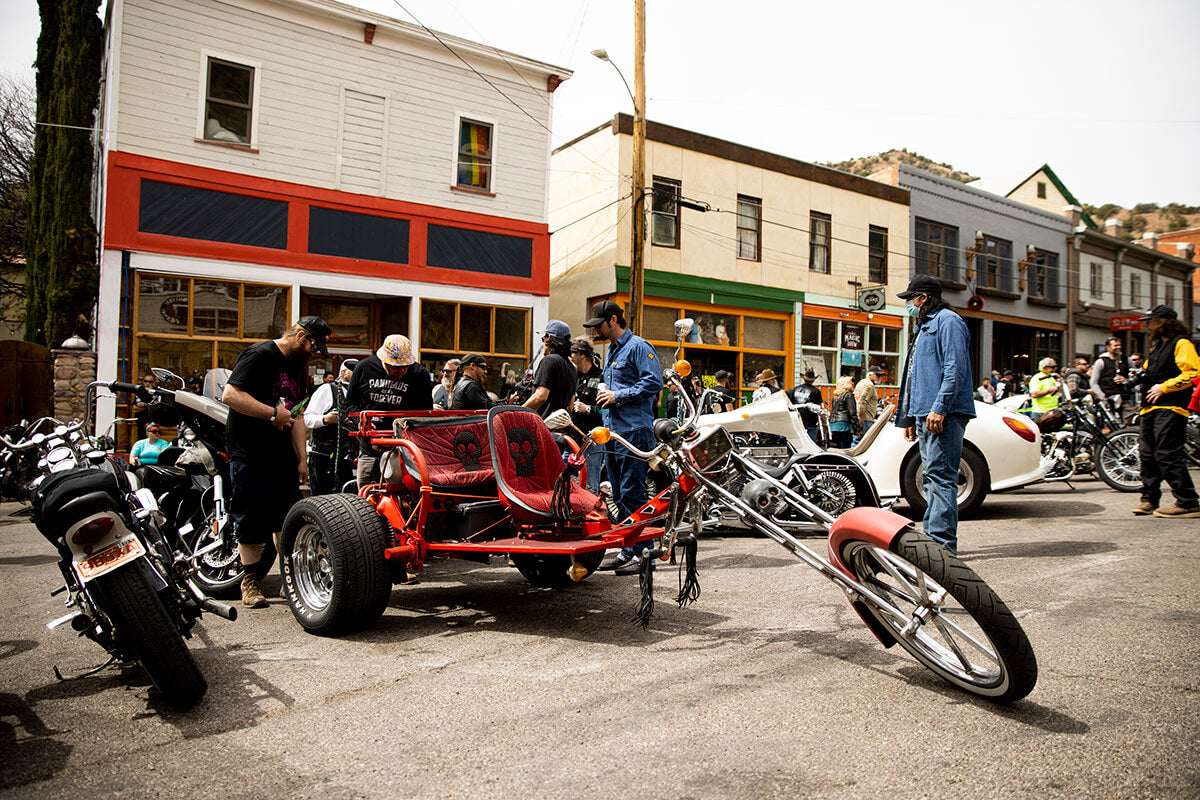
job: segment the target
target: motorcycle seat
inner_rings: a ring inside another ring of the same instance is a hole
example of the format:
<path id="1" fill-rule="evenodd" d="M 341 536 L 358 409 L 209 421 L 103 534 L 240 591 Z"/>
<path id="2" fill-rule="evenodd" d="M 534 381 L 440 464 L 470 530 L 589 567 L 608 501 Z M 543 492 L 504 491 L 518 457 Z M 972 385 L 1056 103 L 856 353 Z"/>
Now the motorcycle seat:
<path id="1" fill-rule="evenodd" d="M 801 454 L 797 453 L 792 455 L 778 466 L 772 466 L 749 456 L 746 458 L 757 467 L 766 473 L 773 479 L 781 481 L 791 468 L 796 464 L 803 461 L 810 456 L 806 454 Z"/>
<path id="2" fill-rule="evenodd" d="M 407 419 L 400 432 L 401 437 L 410 442 L 419 450 L 424 458 L 431 487 L 437 491 L 475 493 L 484 488 L 494 491 L 494 473 L 491 461 L 486 419 L 482 414 L 438 419 Z M 418 464 L 407 449 L 398 448 L 399 457 L 405 472 L 419 484 L 422 478 Z"/>
<path id="3" fill-rule="evenodd" d="M 120 508 L 122 494 L 113 473 L 91 467 L 51 475 L 35 492 L 32 498 L 33 522 L 43 534 L 49 537 L 61 537 L 74 522 L 89 514 L 108 509 L 116 510 Z"/>
<path id="4" fill-rule="evenodd" d="M 540 416 L 532 410 L 519 406 L 498 406 L 489 411 L 487 424 L 491 447 L 491 459 L 500 496 L 514 518 L 525 522 L 540 523 L 561 518 L 555 510 L 554 490 L 559 476 L 565 468 L 560 447 Z M 596 509 L 600 501 L 598 497 L 580 486 L 573 480 L 568 480 L 567 486 L 570 518 L 581 518 Z"/>

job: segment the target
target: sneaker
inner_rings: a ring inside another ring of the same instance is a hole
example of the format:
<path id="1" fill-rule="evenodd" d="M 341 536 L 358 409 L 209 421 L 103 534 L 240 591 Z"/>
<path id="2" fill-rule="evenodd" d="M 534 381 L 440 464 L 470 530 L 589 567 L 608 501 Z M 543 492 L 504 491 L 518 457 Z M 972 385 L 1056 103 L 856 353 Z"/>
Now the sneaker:
<path id="1" fill-rule="evenodd" d="M 241 586 L 242 590 L 242 601 L 245 606 L 252 608 L 260 608 L 267 607 L 268 602 L 263 592 L 261 582 L 257 575 L 247 574 L 243 579 Z"/>
<path id="2" fill-rule="evenodd" d="M 618 552 L 615 556 L 606 560 L 598 567 L 598 571 L 611 571 L 625 566 L 635 559 L 636 557 L 622 550 Z"/>
<path id="3" fill-rule="evenodd" d="M 1148 502 L 1143 502 L 1131 512 L 1135 515 L 1149 515 L 1154 513 L 1158 510 L 1158 505 Z"/>
<path id="4" fill-rule="evenodd" d="M 626 576 L 635 575 L 639 573 L 642 560 L 640 556 L 633 556 L 622 566 L 618 567 L 615 571 L 615 575 L 620 576 Z"/>
<path id="5" fill-rule="evenodd" d="M 1156 510 L 1153 512 L 1155 516 L 1166 518 L 1185 518 L 1200 517 L 1200 507 L 1181 507 L 1177 504 L 1169 508 Z"/>

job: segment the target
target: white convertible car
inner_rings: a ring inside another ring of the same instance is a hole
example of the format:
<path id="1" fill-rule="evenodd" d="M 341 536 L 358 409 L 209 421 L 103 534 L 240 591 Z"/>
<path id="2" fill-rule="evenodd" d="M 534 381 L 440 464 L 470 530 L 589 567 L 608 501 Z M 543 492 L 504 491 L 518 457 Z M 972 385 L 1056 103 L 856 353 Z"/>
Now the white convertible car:
<path id="1" fill-rule="evenodd" d="M 958 500 L 961 514 L 968 515 L 976 511 L 989 493 L 1016 489 L 1039 481 L 1044 477 L 1040 461 L 1040 432 L 1027 417 L 977 402 L 975 418 L 967 425 L 960 469 Z M 871 477 L 882 500 L 886 501 L 900 497 L 917 512 L 923 513 L 926 505 L 921 478 L 922 472 L 917 445 L 904 440 L 903 431 L 892 423 L 893 406 L 888 406 L 859 445 L 845 452 L 861 463 Z M 795 452 L 815 453 L 822 451 L 805 432 L 797 409 L 784 392 L 778 392 L 734 411 L 701 416 L 699 424 L 722 424 L 732 432 L 752 432 L 769 433 L 785 437 Z"/>

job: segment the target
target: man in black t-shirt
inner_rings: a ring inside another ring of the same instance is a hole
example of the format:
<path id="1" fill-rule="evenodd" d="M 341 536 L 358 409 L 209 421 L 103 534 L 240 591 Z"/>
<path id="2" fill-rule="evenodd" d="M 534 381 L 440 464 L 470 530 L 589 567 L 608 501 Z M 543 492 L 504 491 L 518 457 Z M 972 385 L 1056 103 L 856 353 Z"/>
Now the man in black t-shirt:
<path id="1" fill-rule="evenodd" d="M 348 412 L 432 410 L 433 381 L 429 371 L 417 362 L 410 340 L 403 335 L 392 335 L 387 337 L 374 356 L 361 360 L 355 369 L 348 387 L 346 401 Z M 356 478 L 358 487 L 378 482 L 380 475 L 378 459 L 379 453 L 370 443 L 369 438 L 361 436 L 359 458 Z"/>
<path id="2" fill-rule="evenodd" d="M 708 395 L 707 406 L 702 413 L 720 413 L 733 410 L 736 406 L 736 399 L 730 387 L 732 376 L 727 370 L 719 370 L 713 375 L 717 384 Z"/>
<path id="3" fill-rule="evenodd" d="M 578 378 L 576 369 L 568 359 L 570 351 L 570 328 L 561 320 L 551 320 L 541 333 L 543 337 L 543 356 L 537 363 L 532 382 L 535 388 L 532 395 L 523 405 L 536 411 L 544 418 L 558 409 L 572 410 Z"/>
<path id="4" fill-rule="evenodd" d="M 819 388 L 815 386 L 816 375 L 814 369 L 808 368 L 803 375 L 803 383 L 790 391 L 791 401 L 796 405 L 812 404 L 817 405 L 823 405 L 823 400 Z M 818 413 L 801 408 L 798 413 L 809 437 L 817 444 L 821 444 L 820 418 Z"/>
<path id="5" fill-rule="evenodd" d="M 299 485 L 307 481 L 306 432 L 302 415 L 292 416 L 291 409 L 306 397 L 305 364 L 315 351 L 328 358 L 326 339 L 332 330 L 320 317 L 306 315 L 277 339 L 250 345 L 237 359 L 221 398 L 230 409 L 226 430 L 226 446 L 231 459 L 232 496 L 230 510 L 239 544 L 239 554 L 246 573 L 242 585 L 243 605 L 256 608 L 268 605 L 260 583 L 275 561 L 275 541 L 287 512 L 300 497 Z"/>

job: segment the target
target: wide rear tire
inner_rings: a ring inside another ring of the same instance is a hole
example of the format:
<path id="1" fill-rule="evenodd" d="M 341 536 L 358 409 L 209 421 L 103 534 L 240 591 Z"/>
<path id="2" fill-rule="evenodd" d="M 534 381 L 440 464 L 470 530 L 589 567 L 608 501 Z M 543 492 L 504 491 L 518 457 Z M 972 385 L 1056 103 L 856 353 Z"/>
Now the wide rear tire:
<path id="1" fill-rule="evenodd" d="M 152 589 L 142 571 L 141 564 L 135 562 L 96 578 L 92 590 L 112 623 L 117 644 L 123 651 L 136 657 L 168 704 L 176 710 L 185 710 L 205 696 L 207 685 L 182 637 L 159 597 Z"/>
<path id="2" fill-rule="evenodd" d="M 283 580 L 282 593 L 298 622 L 310 633 L 331 636 L 372 626 L 383 614 L 391 595 L 390 569 L 384 552 L 389 545 L 391 534 L 389 525 L 364 498 L 345 494 L 331 494 L 303 499 L 294 505 L 285 519 L 280 539 L 280 563 Z"/>
<path id="3" fill-rule="evenodd" d="M 514 564 L 523 577 L 536 586 L 547 588 L 556 588 L 565 586 L 574 582 L 570 576 L 570 571 L 574 559 L 567 555 L 519 555 L 513 554 L 512 559 Z M 587 568 L 588 572 L 584 579 L 594 573 L 603 560 L 605 550 L 583 553 L 577 557 L 579 562 Z"/>
<path id="4" fill-rule="evenodd" d="M 848 540 L 841 547 L 841 558 L 857 579 L 901 613 L 890 613 L 864 598 L 861 604 L 900 645 L 935 674 L 969 692 L 998 703 L 1010 703 L 1027 696 L 1037 682 L 1037 664 L 1031 645 L 1016 618 L 991 588 L 963 562 L 924 535 L 908 530 L 896 537 L 888 551 L 862 540 Z M 907 625 L 914 629 L 904 634 Z"/>

